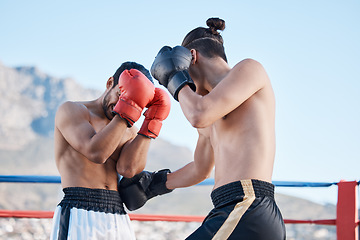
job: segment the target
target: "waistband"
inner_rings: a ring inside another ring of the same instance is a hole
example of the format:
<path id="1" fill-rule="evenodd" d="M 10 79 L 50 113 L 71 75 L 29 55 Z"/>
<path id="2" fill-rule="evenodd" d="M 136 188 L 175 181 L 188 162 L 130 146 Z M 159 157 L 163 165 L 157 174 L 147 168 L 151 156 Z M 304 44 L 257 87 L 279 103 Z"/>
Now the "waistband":
<path id="1" fill-rule="evenodd" d="M 247 180 L 243 180 L 230 183 L 219 187 L 212 191 L 211 196 L 212 201 L 214 206 L 217 207 L 222 206 L 231 202 L 237 201 L 238 202 L 243 200 L 245 196 L 265 197 L 265 196 L 270 198 L 274 201 L 274 185 L 271 183 L 259 180 L 253 179 L 249 179 Z"/>
<path id="2" fill-rule="evenodd" d="M 90 211 L 110 213 L 126 214 L 125 209 L 124 211 L 123 203 L 118 192 L 113 190 L 99 189 L 94 189 L 79 187 L 70 187 L 62 189 L 65 195 L 62 200 L 59 204 L 59 206 L 64 207 L 66 206 L 71 208 L 73 207 Z"/>

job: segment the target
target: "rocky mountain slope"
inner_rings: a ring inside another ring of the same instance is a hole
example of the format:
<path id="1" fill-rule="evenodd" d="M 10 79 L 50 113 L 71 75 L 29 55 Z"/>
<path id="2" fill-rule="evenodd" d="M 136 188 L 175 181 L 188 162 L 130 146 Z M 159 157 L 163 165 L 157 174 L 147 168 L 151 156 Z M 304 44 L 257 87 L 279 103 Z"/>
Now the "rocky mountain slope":
<path id="1" fill-rule="evenodd" d="M 0 119 L 0 149 L 19 149 L 27 144 L 38 135 L 51 137 L 54 125 L 54 118 L 57 107 L 63 102 L 67 100 L 85 100 L 98 96 L 99 92 L 95 90 L 83 88 L 70 78 L 62 79 L 50 76 L 42 72 L 35 67 L 24 67 L 10 68 L 5 66 L 0 63 L 0 94 L 1 98 L 0 109 L 2 115 Z"/>

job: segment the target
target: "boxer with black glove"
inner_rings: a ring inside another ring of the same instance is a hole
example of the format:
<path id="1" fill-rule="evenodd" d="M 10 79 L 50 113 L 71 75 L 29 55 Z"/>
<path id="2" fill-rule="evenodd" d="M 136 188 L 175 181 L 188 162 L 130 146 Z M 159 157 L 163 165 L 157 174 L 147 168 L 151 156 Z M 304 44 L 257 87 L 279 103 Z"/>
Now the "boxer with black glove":
<path id="1" fill-rule="evenodd" d="M 188 72 L 188 69 L 190 65 L 192 58 L 190 51 L 186 48 L 181 46 L 177 46 L 173 48 L 167 46 L 163 46 L 158 53 L 152 65 L 150 70 L 153 77 L 159 81 L 159 83 L 167 88 L 176 101 L 178 101 L 178 93 L 185 85 L 189 85 L 194 92 L 196 89 L 195 85 Z"/>
<path id="2" fill-rule="evenodd" d="M 156 196 L 165 194 L 174 191 L 166 187 L 167 175 L 171 171 L 168 169 L 164 169 L 157 172 L 153 172 L 143 171 L 131 178 L 122 178 L 118 186 L 118 190 L 120 194 L 122 200 L 128 209 L 131 211 L 141 208 L 148 200 Z"/>

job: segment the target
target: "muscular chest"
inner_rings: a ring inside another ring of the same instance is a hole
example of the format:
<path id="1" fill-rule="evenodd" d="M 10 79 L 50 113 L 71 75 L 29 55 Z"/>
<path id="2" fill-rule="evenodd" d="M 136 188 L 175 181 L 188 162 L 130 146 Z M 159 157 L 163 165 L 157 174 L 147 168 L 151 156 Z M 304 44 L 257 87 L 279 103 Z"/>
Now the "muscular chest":
<path id="1" fill-rule="evenodd" d="M 214 122 L 209 129 L 209 137 L 213 146 L 219 145 L 225 141 L 229 143 L 230 140 L 230 142 L 237 136 L 243 125 L 241 117 L 240 118 L 238 109 L 236 109 L 223 117 Z"/>

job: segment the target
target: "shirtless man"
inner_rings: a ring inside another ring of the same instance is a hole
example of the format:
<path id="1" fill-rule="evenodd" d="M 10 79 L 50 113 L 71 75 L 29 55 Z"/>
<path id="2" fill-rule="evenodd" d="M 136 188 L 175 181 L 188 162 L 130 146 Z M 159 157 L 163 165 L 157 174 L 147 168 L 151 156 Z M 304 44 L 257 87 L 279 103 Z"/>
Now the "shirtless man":
<path id="1" fill-rule="evenodd" d="M 210 212 L 200 227 L 186 239 L 188 240 L 207 239 L 285 240 L 285 229 L 283 219 L 274 199 L 274 186 L 271 182 L 275 155 L 275 100 L 271 83 L 266 72 L 260 63 L 251 59 L 242 60 L 232 68 L 228 64 L 223 45 L 223 40 L 218 31 L 225 29 L 225 22 L 218 18 L 211 18 L 206 21 L 209 28 L 200 27 L 188 32 L 181 45 L 173 48 L 166 46 L 159 51 L 151 68 L 152 76 L 164 85 L 180 104 L 183 112 L 188 121 L 198 130 L 199 136 L 194 155 L 194 161 L 174 172 L 168 174 L 165 185 L 169 189 L 181 188 L 194 185 L 207 179 L 215 166 L 215 182 L 211 197 L 215 208 Z"/>
<path id="2" fill-rule="evenodd" d="M 120 239 L 127 240 L 136 239 L 118 191 L 118 174 L 127 177 L 132 177 L 142 171 L 145 166 L 150 140 L 158 136 L 161 126 L 161 122 L 168 116 L 170 109 L 170 98 L 165 91 L 154 87 L 150 73 L 141 65 L 134 62 L 126 62 L 121 65 L 112 77 L 107 80 L 105 92 L 96 100 L 84 102 L 66 102 L 59 107 L 55 119 L 55 158 L 57 167 L 60 174 L 64 197 L 57 207 L 54 214 L 51 239 Z M 139 132 L 133 125 L 140 118 L 142 111 L 145 107 L 149 109 L 144 113 L 145 119 Z"/>

